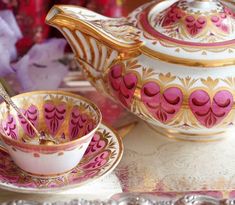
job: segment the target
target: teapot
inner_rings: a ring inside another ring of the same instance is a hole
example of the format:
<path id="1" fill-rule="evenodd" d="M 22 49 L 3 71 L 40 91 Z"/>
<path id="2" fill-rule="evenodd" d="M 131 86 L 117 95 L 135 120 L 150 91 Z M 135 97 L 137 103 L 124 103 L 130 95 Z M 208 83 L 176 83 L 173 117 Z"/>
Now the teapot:
<path id="1" fill-rule="evenodd" d="M 144 120 L 156 131 L 171 137 L 188 140 L 213 140 L 222 137 L 227 130 L 234 127 L 235 115 L 235 2 L 228 0 L 156 0 L 142 5 L 125 18 L 109 18 L 96 13 L 85 8 L 68 5 L 55 5 L 49 12 L 45 21 L 56 28 L 65 36 L 73 51 L 76 59 L 89 81 L 99 90 L 120 103 L 128 110 Z"/>

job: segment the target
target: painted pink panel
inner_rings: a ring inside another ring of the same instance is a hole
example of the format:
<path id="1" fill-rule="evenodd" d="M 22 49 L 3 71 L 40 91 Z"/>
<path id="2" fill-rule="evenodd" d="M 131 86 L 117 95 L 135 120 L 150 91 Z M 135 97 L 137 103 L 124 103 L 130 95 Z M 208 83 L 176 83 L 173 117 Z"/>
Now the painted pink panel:
<path id="1" fill-rule="evenodd" d="M 84 169 L 89 170 L 97 169 L 103 167 L 108 161 L 109 155 L 110 157 L 110 152 L 109 152 L 105 150 L 106 151 L 104 151 L 96 156 L 97 157 L 92 158 L 89 162 L 82 166 Z"/>
<path id="2" fill-rule="evenodd" d="M 61 104 L 57 106 L 51 103 L 48 103 L 44 105 L 44 115 L 46 123 L 47 126 L 49 130 L 52 135 L 55 135 L 58 131 L 63 122 L 64 122 L 66 114 L 66 106 L 65 104 Z"/>
<path id="3" fill-rule="evenodd" d="M 74 107 L 72 110 L 70 118 L 69 127 L 69 129 L 70 139 L 73 140 L 77 138 L 82 135 L 85 135 L 86 133 L 86 125 L 88 122 L 88 116 L 85 114 L 81 114 L 78 108 L 79 107 Z"/>
<path id="4" fill-rule="evenodd" d="M 102 150 L 107 144 L 105 140 L 101 139 L 101 137 L 99 133 L 95 133 L 95 134 L 90 143 L 85 153 L 85 156 L 89 156 L 94 154 Z"/>
<path id="5" fill-rule="evenodd" d="M 138 82 L 137 76 L 133 73 L 131 73 L 131 72 L 124 75 L 122 74 L 123 70 L 123 68 L 121 64 L 117 64 L 110 68 L 109 77 L 109 82 L 112 88 L 115 95 L 124 106 L 129 107 L 131 104 L 133 100 L 134 93 L 137 85 L 137 80 Z"/>
<path id="6" fill-rule="evenodd" d="M 178 88 L 176 87 L 172 87 L 168 88 L 162 93 L 161 94 L 160 87 L 156 82 L 147 82 L 143 87 L 141 91 L 141 99 L 144 104 L 151 114 L 158 120 L 163 123 L 168 121 L 172 119 L 179 111 L 181 107 L 183 100 L 183 95 L 182 91 Z"/>
<path id="7" fill-rule="evenodd" d="M 18 130 L 17 126 L 16 121 L 13 115 L 9 115 L 8 114 L 7 119 L 2 122 L 2 126 L 3 130 L 7 136 L 13 139 L 17 140 L 19 136 L 18 134 Z"/>
<path id="8" fill-rule="evenodd" d="M 218 91 L 211 100 L 209 95 L 206 91 L 202 90 L 195 90 L 190 96 L 189 101 L 189 105 L 194 115 L 201 124 L 208 128 L 212 128 L 214 126 L 218 124 L 228 115 L 232 108 L 233 102 L 233 96 L 229 91 L 225 90 Z"/>
<path id="9" fill-rule="evenodd" d="M 37 107 L 33 105 L 32 105 L 26 110 L 22 110 L 22 112 L 33 125 L 37 128 L 39 119 L 39 113 Z M 22 127 L 24 131 L 28 136 L 33 137 L 35 136 L 35 131 L 33 129 L 21 115 L 18 115 L 19 120 Z"/>
<path id="10" fill-rule="evenodd" d="M 206 17 L 200 16 L 196 19 L 194 16 L 187 16 L 185 19 L 185 25 L 188 32 L 191 36 L 193 36 L 197 35 L 204 30 L 204 29 L 207 25 L 207 21 Z"/>

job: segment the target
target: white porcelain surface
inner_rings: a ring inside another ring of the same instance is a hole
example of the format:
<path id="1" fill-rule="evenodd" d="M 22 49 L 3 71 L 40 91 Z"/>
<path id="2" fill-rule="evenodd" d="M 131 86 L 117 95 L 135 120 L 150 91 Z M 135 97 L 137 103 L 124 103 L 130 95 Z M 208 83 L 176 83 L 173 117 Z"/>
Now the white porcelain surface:
<path id="1" fill-rule="evenodd" d="M 73 149 L 71 150 L 65 151 L 64 150 L 62 155 L 60 155 L 61 151 L 54 153 L 46 154 L 38 152 L 25 152 L 20 150 L 14 151 L 12 150 L 12 146 L 5 145 L 4 147 L 8 150 L 12 158 L 17 165 L 23 170 L 29 173 L 31 173 L 35 175 L 55 175 L 67 172 L 76 167 L 82 158 L 94 134 L 94 132 L 92 132 L 89 136 L 89 138 L 86 143 L 84 143 Z"/>

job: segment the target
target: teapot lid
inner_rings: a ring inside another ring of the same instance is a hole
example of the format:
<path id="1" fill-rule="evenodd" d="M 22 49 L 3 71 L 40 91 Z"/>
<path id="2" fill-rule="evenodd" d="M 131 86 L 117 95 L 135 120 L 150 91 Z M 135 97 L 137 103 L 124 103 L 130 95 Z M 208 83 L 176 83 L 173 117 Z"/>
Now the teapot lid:
<path id="1" fill-rule="evenodd" d="M 214 43 L 227 41 L 235 39 L 235 13 L 229 8 L 221 2 L 214 0 L 192 0 L 188 1 L 184 0 L 180 0 L 172 5 L 168 8 L 161 11 L 163 5 L 157 5 L 152 8 L 148 14 L 149 24 L 154 30 L 169 38 L 185 42 L 198 43 L 202 44 L 207 43 Z"/>
<path id="2" fill-rule="evenodd" d="M 170 62 L 176 63 L 180 63 L 195 66 L 204 66 L 211 67 L 235 64 L 235 3 L 229 0 L 220 1 L 218 0 L 173 0 L 161 1 L 157 0 L 141 7 L 132 13 L 129 17 L 129 21 L 135 24 L 136 27 L 143 31 L 141 39 L 145 44 L 142 50 L 146 53 L 152 56 L 154 55 L 158 58 L 163 57 Z"/>

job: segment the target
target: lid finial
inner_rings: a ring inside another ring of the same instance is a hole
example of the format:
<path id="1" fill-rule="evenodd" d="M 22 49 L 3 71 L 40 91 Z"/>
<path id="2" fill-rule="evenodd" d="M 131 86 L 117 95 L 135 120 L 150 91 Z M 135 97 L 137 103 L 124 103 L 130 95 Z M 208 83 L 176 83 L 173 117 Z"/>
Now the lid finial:
<path id="1" fill-rule="evenodd" d="M 189 4 L 192 8 L 196 8 L 201 9 L 207 7 L 211 7 L 211 6 L 215 7 L 219 2 L 219 0 L 195 0 L 189 3 Z"/>

